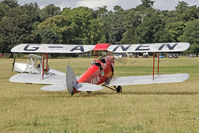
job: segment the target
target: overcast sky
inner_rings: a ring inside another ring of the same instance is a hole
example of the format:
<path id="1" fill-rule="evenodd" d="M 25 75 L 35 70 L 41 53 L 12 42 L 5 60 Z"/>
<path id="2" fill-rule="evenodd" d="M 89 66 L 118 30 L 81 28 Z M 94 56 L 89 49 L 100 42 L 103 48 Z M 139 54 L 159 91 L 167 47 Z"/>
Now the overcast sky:
<path id="1" fill-rule="evenodd" d="M 101 7 L 106 5 L 110 11 L 111 10 L 112 10 L 115 5 L 120 5 L 123 9 L 127 9 L 134 8 L 138 5 L 141 4 L 141 0 L 18 0 L 18 3 L 22 5 L 33 2 L 36 2 L 40 7 L 41 8 L 45 7 L 46 5 L 53 4 L 62 8 L 66 7 L 70 7 L 72 8 L 80 6 L 86 6 L 84 7 L 94 8 Z M 156 9 L 165 10 L 174 10 L 176 5 L 177 5 L 179 1 L 183 1 L 181 0 L 152 0 L 156 2 L 155 3 L 153 7 Z M 190 6 L 195 5 L 199 6 L 199 0 L 182 0 L 186 2 L 190 5 Z"/>

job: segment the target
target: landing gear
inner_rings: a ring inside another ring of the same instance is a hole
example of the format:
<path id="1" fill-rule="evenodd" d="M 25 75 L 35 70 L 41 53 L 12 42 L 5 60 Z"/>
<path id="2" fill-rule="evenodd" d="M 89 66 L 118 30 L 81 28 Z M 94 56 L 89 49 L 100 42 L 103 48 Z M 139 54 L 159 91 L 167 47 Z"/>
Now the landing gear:
<path id="1" fill-rule="evenodd" d="M 91 91 L 87 91 L 86 90 L 87 94 L 91 94 L 93 92 Z"/>
<path id="2" fill-rule="evenodd" d="M 75 95 L 74 94 L 73 90 L 71 93 L 71 96 Z"/>
<path id="3" fill-rule="evenodd" d="M 122 93 L 122 88 L 123 87 L 120 86 L 116 87 L 117 94 L 118 93 Z"/>
<path id="4" fill-rule="evenodd" d="M 122 93 L 122 87 L 120 86 L 116 86 L 118 87 L 114 86 L 113 87 L 115 88 L 112 88 L 104 84 L 101 86 L 105 86 L 107 88 L 117 92 L 118 93 Z"/>

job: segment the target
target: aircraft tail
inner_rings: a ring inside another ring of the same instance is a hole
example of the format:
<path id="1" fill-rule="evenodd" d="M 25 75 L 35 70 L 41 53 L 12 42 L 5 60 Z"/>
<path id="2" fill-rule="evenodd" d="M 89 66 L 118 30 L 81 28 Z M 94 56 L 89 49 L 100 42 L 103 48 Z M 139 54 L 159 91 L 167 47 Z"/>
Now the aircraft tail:
<path id="1" fill-rule="evenodd" d="M 75 84 L 77 84 L 77 80 L 75 75 L 71 67 L 67 66 L 66 71 L 66 84 L 68 92 L 69 92 L 72 96 L 74 92 L 73 91 Z"/>
<path id="2" fill-rule="evenodd" d="M 68 92 L 72 95 L 78 92 L 83 91 L 95 91 L 103 89 L 104 88 L 98 85 L 87 83 L 80 83 L 78 82 L 74 73 L 71 67 L 67 66 L 66 71 L 66 84 Z"/>

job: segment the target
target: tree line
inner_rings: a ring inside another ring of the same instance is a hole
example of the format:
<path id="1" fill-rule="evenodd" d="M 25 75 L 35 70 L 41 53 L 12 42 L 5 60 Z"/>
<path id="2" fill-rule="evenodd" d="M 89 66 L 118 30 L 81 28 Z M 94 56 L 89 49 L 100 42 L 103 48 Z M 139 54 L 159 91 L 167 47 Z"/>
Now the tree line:
<path id="1" fill-rule="evenodd" d="M 0 2 L 0 53 L 9 53 L 12 47 L 21 43 L 27 43 L 70 44 L 93 44 L 100 43 L 123 44 L 151 43 L 166 42 L 189 42 L 191 45 L 189 51 L 198 54 L 199 52 L 199 7 L 195 6 L 189 6 L 189 4 L 183 1 L 181 1 L 176 5 L 175 10 L 170 11 L 166 10 L 159 10 L 153 8 L 154 1 L 148 0 L 141 0 L 142 3 L 135 8 L 125 10 L 118 6 L 114 6 L 113 11 L 109 11 L 106 6 L 95 9 L 96 10 L 85 7 L 69 8 L 62 9 L 52 4 L 40 9 L 37 3 L 33 3 L 22 5 L 18 4 L 17 0 L 4 0 Z"/>

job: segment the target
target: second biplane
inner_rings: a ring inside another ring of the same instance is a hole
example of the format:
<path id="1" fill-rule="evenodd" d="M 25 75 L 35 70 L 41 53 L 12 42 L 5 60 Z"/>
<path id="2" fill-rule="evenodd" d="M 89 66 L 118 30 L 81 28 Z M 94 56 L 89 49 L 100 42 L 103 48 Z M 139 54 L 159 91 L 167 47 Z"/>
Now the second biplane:
<path id="1" fill-rule="evenodd" d="M 163 83 L 182 82 L 188 79 L 189 75 L 185 73 L 177 74 L 159 74 L 159 57 L 158 60 L 158 75 L 154 75 L 155 57 L 155 53 L 170 52 L 180 52 L 188 49 L 190 45 L 189 43 L 166 43 L 144 44 L 138 44 L 134 45 L 130 44 L 124 45 L 112 45 L 105 43 L 106 44 L 86 45 L 50 44 L 21 44 L 16 46 L 12 48 L 11 52 L 16 53 L 30 53 L 29 57 L 30 63 L 26 64 L 14 63 L 12 68 L 16 71 L 21 72 L 13 76 L 9 79 L 12 82 L 30 83 L 41 84 L 45 84 L 49 85 L 41 88 L 42 90 L 53 91 L 58 91 L 67 89 L 70 94 L 73 95 L 79 92 L 84 91 L 88 92 L 100 90 L 106 87 L 115 91 L 119 93 L 122 92 L 122 86 L 127 85 L 148 84 L 159 83 Z M 67 66 L 66 70 L 66 74 L 57 70 L 49 68 L 48 61 L 48 53 L 84 53 L 91 51 L 105 51 L 108 53 L 128 53 L 153 52 L 153 75 L 137 76 L 114 77 L 114 58 L 111 54 L 107 54 L 98 58 L 95 58 L 92 64 L 80 77 L 76 77 L 71 67 Z M 37 56 L 32 53 L 42 53 L 44 57 Z M 39 60 L 39 64 L 36 65 L 37 60 Z"/>

